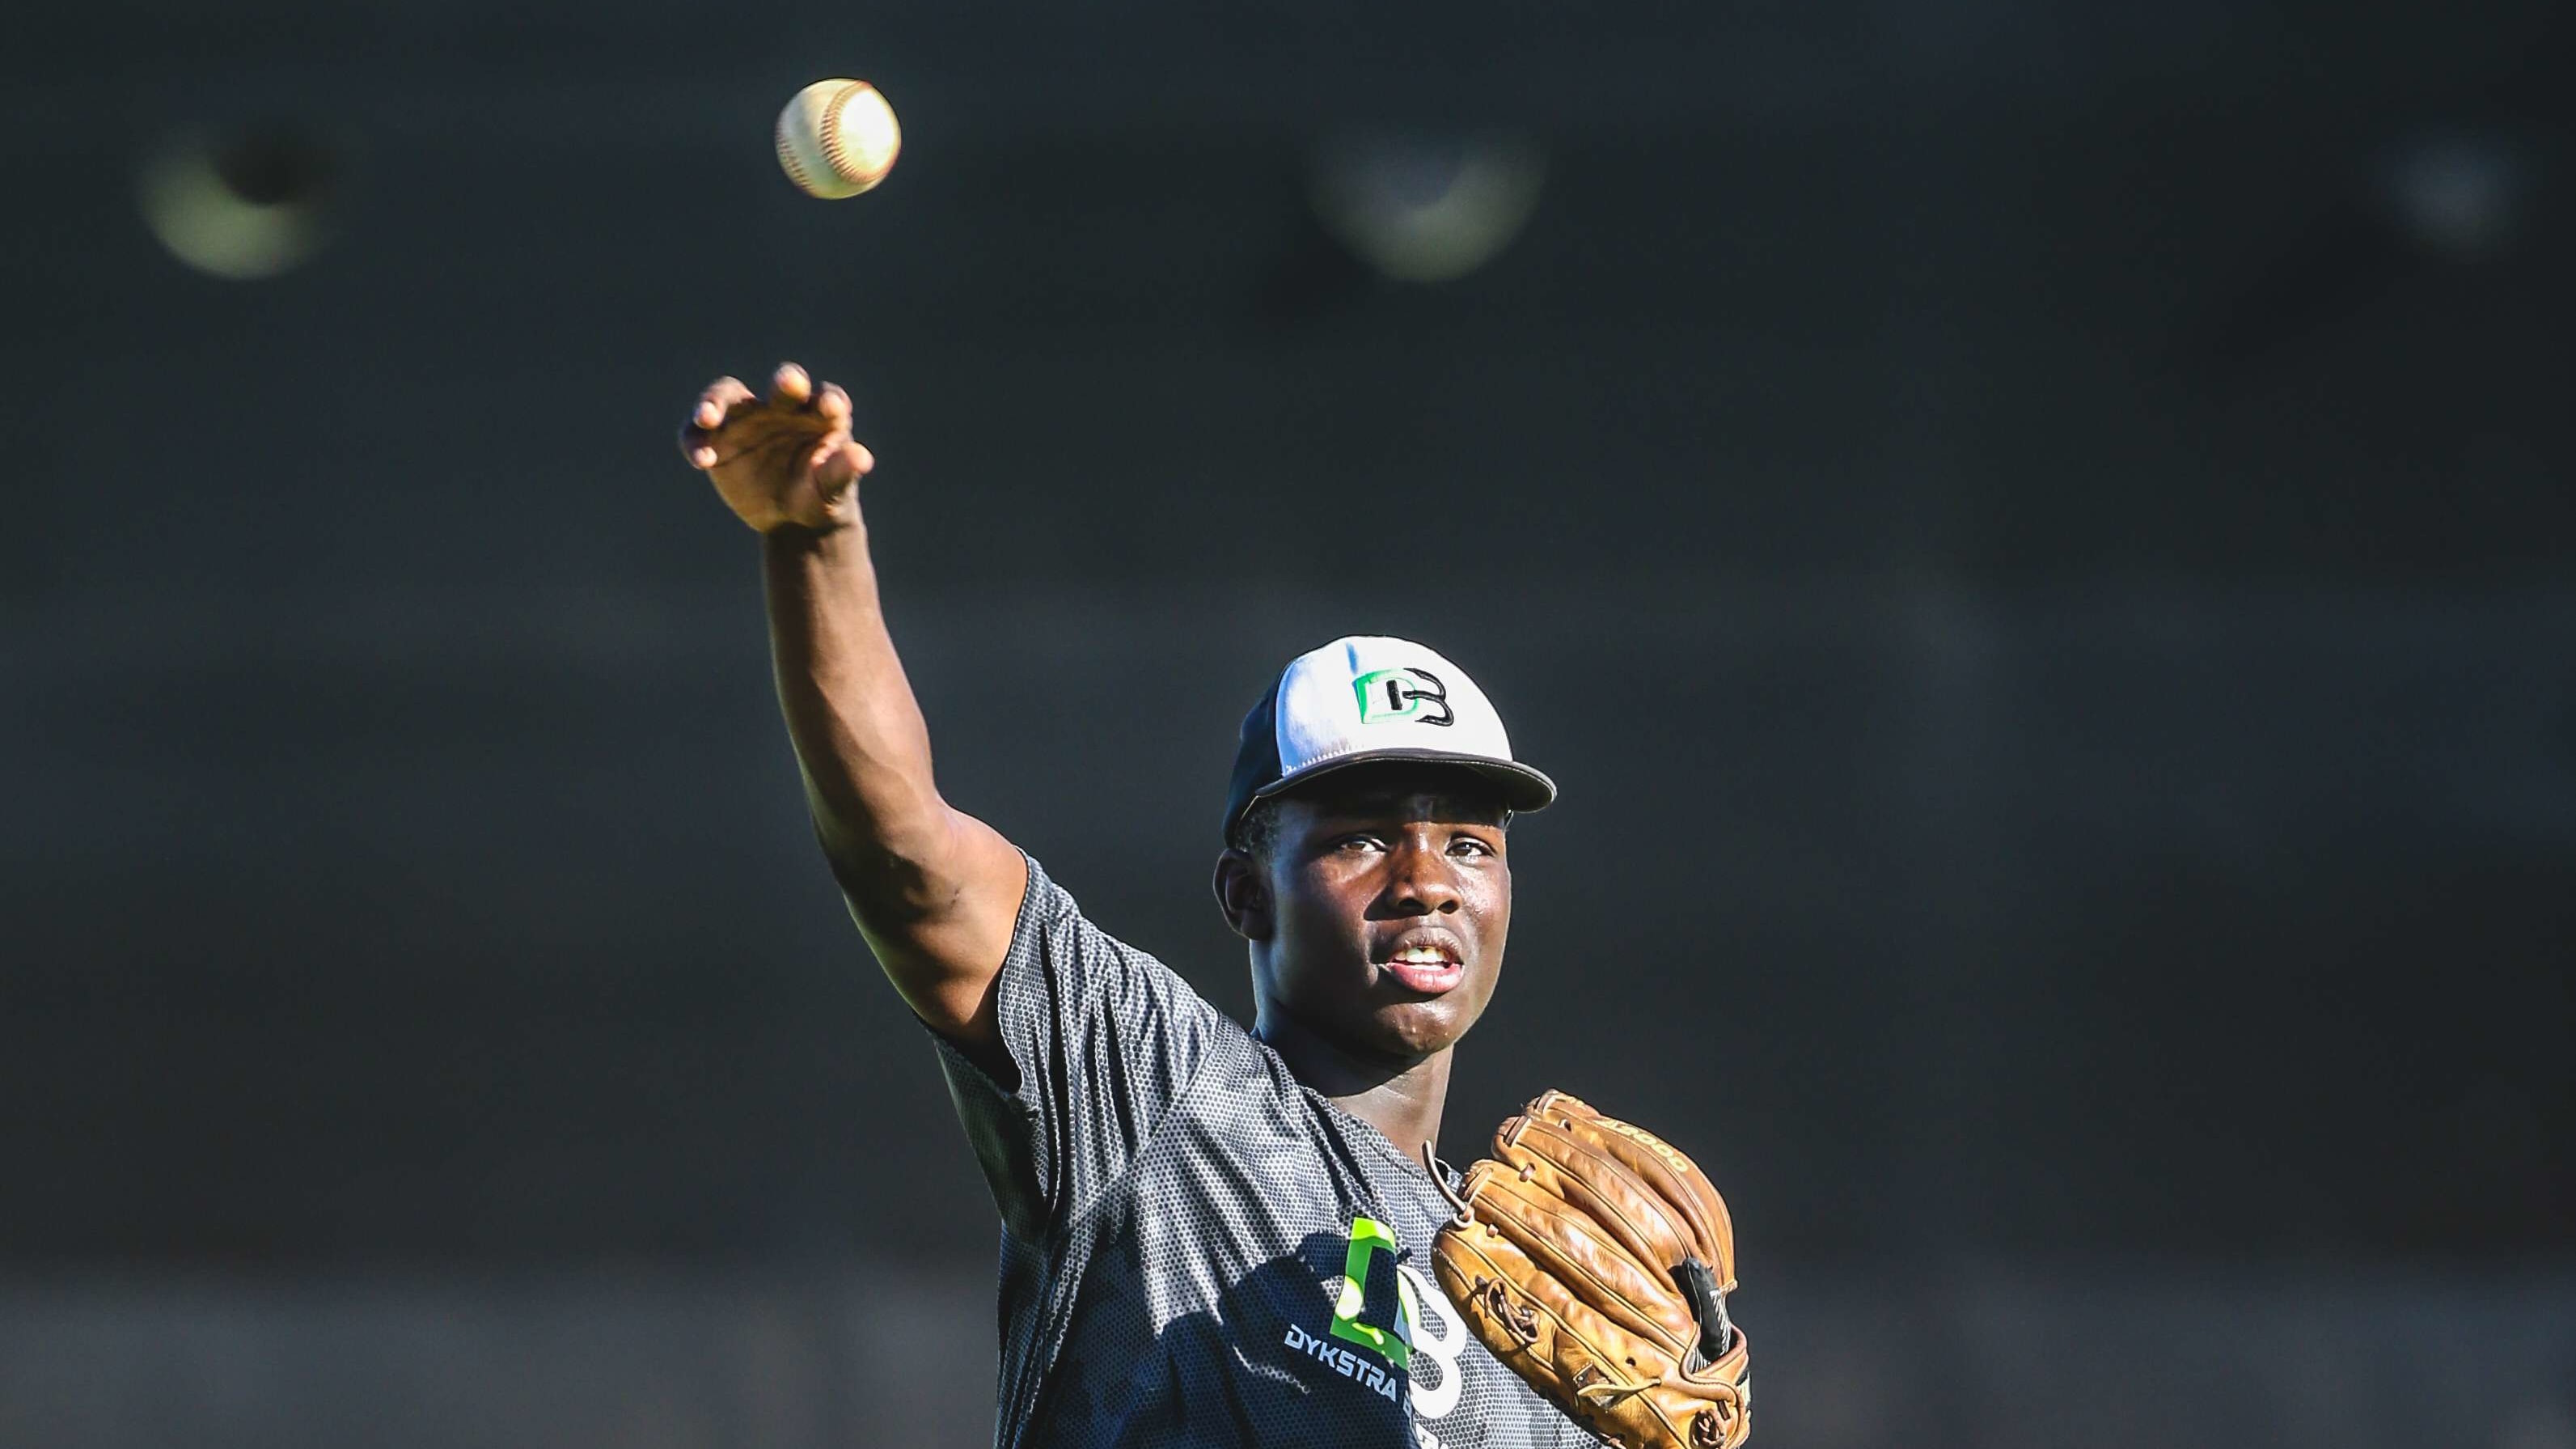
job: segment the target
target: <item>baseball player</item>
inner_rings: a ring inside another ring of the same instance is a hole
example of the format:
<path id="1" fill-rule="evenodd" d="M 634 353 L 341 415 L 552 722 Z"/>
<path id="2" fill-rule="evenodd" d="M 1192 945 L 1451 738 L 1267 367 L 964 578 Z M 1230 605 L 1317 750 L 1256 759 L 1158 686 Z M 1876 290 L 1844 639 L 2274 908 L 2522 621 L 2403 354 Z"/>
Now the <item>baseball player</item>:
<path id="1" fill-rule="evenodd" d="M 1433 1279 L 1428 1249 L 1454 1215 L 1457 1178 L 1433 1159 L 1455 1049 L 1494 992 L 1512 916 L 1507 823 L 1553 800 L 1549 778 L 1513 758 L 1501 719 L 1469 677 L 1430 649 L 1394 638 L 1344 638 L 1292 660 L 1243 723 L 1212 883 L 1220 910 L 1247 944 L 1257 1013 L 1249 1031 L 1219 1012 L 1160 962 L 1099 930 L 1036 862 L 938 792 L 927 731 L 884 621 L 856 485 L 873 460 L 852 435 L 848 396 L 784 364 L 764 398 L 730 377 L 707 388 L 681 431 L 682 452 L 761 539 L 777 688 L 822 847 L 864 936 L 898 993 L 928 1029 L 1003 1222 L 997 1444 L 1007 1449 L 1109 1446 L 1555 1447 L 1599 1442 L 1489 1354 Z"/>

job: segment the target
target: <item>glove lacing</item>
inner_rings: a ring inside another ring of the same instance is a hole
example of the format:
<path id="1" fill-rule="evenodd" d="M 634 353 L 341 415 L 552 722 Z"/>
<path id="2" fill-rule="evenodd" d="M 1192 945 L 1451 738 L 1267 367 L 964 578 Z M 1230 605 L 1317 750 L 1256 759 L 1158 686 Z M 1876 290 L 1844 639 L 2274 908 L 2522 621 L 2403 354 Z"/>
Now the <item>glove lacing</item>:
<path id="1" fill-rule="evenodd" d="M 1432 1145 L 1427 1141 L 1421 1144 L 1421 1155 L 1428 1174 L 1436 1188 L 1453 1209 L 1452 1225 L 1464 1229 L 1475 1222 L 1471 1203 L 1450 1186 L 1446 1172 L 1435 1156 Z"/>

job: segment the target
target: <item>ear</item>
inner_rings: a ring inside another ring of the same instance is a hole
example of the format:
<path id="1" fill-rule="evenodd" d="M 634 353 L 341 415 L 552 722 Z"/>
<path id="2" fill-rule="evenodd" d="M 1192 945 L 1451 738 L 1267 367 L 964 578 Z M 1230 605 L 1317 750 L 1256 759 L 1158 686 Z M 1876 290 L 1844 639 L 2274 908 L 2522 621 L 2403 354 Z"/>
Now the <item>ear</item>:
<path id="1" fill-rule="evenodd" d="M 1272 928 L 1270 888 L 1265 877 L 1255 861 L 1242 850 L 1228 848 L 1216 860 L 1212 883 L 1219 907 L 1232 931 L 1249 941 L 1267 940 Z"/>

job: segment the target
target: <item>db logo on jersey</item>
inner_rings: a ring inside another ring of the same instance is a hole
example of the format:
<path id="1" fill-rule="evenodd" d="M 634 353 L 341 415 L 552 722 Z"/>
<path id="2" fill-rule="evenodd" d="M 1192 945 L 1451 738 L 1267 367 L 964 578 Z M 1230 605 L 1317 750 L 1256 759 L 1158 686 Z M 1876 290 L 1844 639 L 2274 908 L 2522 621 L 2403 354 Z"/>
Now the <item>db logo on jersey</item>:
<path id="1" fill-rule="evenodd" d="M 1426 725 L 1449 726 L 1456 720 L 1448 702 L 1446 686 L 1435 674 L 1419 668 L 1407 667 L 1369 672 L 1352 680 L 1363 725 L 1387 721 L 1412 720 Z"/>
<path id="2" fill-rule="evenodd" d="M 1396 1261 L 1397 1241 L 1384 1225 L 1362 1216 L 1352 1222 L 1342 1275 L 1324 1284 L 1334 1313 L 1328 1333 L 1319 1336 L 1291 1323 L 1282 1344 L 1394 1402 L 1399 1378 L 1404 1381 L 1416 1419 L 1437 1420 L 1457 1407 L 1464 1387 L 1458 1359 L 1468 1340 L 1464 1323 L 1435 1284 L 1409 1264 Z M 1370 1313 L 1373 1295 L 1368 1292 L 1372 1263 L 1382 1255 L 1393 1270 L 1394 1314 Z M 1382 1324 L 1367 1320 L 1384 1315 Z"/>

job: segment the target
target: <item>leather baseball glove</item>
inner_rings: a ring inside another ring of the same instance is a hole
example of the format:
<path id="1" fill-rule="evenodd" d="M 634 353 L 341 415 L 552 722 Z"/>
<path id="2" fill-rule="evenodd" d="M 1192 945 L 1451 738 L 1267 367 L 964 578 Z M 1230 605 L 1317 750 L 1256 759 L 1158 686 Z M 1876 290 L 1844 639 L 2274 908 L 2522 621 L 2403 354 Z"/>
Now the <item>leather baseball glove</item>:
<path id="1" fill-rule="evenodd" d="M 1692 1161 L 1654 1136 L 1552 1090 L 1496 1130 L 1493 1156 L 1468 1170 L 1455 1217 L 1436 1237 L 1433 1265 L 1442 1288 L 1492 1354 L 1582 1425 L 1622 1449 L 1734 1449 L 1750 1435 L 1746 1338 L 1727 1318 L 1724 1296 L 1736 1287 L 1731 1221 L 1722 1198 Z"/>

